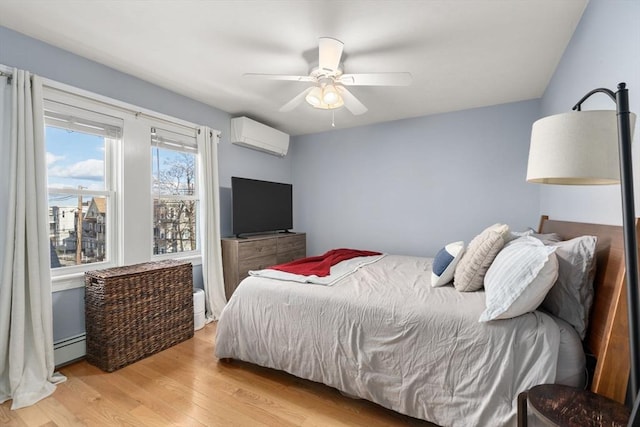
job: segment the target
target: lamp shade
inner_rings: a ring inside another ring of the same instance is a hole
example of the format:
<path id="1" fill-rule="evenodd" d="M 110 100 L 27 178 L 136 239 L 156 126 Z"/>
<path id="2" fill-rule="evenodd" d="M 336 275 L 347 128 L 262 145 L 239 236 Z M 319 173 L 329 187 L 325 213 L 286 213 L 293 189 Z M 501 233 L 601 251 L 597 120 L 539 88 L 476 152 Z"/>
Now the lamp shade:
<path id="1" fill-rule="evenodd" d="M 305 100 L 311 105 L 315 107 L 321 104 L 322 102 L 322 90 L 320 87 L 316 86 L 306 95 Z"/>
<path id="2" fill-rule="evenodd" d="M 532 129 L 527 175 L 527 182 L 550 184 L 583 185 L 617 184 L 620 180 L 618 146 L 617 112 L 592 110 L 590 111 L 575 111 L 546 117 L 535 122 Z M 635 115 L 630 113 L 631 130 L 634 126 Z"/>

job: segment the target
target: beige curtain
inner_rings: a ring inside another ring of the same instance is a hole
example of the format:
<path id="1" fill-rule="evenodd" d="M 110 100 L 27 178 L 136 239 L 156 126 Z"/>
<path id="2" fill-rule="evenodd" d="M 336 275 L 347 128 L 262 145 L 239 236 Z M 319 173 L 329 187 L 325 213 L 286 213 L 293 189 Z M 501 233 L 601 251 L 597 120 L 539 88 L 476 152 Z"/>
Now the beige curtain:
<path id="1" fill-rule="evenodd" d="M 54 373 L 51 289 L 45 149 L 41 80 L 36 76 L 32 76 L 26 71 L 14 69 L 11 78 L 3 77 L 1 81 L 2 107 L 0 117 L 1 153 L 5 156 L 2 185 L 3 200 L 0 215 L 4 234 L 0 244 L 0 403 L 12 399 L 12 409 L 28 406 L 53 393 L 57 382 L 64 381 L 64 377 Z"/>
<path id="2" fill-rule="evenodd" d="M 200 221 L 200 240 L 202 244 L 202 266 L 205 296 L 205 307 L 207 323 L 218 319 L 226 303 L 224 288 L 220 235 L 219 181 L 218 174 L 218 160 L 217 149 L 219 138 L 218 134 L 207 127 L 198 127 L 197 141 L 199 156 L 199 169 Z"/>

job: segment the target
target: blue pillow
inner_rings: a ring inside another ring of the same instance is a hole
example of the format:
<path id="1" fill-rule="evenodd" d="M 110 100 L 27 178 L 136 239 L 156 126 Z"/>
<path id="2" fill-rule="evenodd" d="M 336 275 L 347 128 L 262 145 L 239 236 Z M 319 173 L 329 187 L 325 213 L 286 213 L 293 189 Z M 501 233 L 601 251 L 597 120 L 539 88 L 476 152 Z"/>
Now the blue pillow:
<path id="1" fill-rule="evenodd" d="M 432 269 L 432 278 L 431 285 L 434 287 L 439 287 L 451 282 L 454 277 L 455 267 L 462 256 L 464 252 L 464 242 L 462 241 L 452 243 L 448 244 L 437 253 L 434 259 Z"/>

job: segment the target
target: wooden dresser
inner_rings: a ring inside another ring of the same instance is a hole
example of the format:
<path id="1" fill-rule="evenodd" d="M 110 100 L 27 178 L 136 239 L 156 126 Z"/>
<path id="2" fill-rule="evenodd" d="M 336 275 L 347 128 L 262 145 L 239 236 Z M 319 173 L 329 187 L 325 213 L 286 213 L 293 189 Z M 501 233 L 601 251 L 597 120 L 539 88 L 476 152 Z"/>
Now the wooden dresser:
<path id="1" fill-rule="evenodd" d="M 306 256 L 306 233 L 284 233 L 253 236 L 245 238 L 222 238 L 222 251 L 225 291 L 228 300 L 240 282 L 247 277 L 249 271 L 263 269 L 273 265 L 289 262 Z"/>

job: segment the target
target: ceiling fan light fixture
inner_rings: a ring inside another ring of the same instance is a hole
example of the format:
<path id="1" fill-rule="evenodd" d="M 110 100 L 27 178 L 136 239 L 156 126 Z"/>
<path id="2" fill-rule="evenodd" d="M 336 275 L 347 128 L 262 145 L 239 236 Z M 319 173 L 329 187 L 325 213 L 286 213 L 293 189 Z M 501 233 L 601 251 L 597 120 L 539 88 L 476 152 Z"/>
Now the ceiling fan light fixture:
<path id="1" fill-rule="evenodd" d="M 305 99 L 309 104 L 315 107 L 316 107 L 322 104 L 323 96 L 322 90 L 319 86 L 315 86 L 306 96 Z"/>
<path id="2" fill-rule="evenodd" d="M 327 110 L 340 108 L 340 107 L 344 106 L 344 101 L 342 97 L 338 97 L 340 98 L 336 102 L 332 104 L 328 104 L 324 102 L 322 102 L 318 105 L 314 105 L 314 108 L 322 109 Z"/>
<path id="3" fill-rule="evenodd" d="M 341 99 L 341 98 L 336 88 L 333 84 L 329 84 L 324 87 L 323 92 L 322 100 L 324 104 L 331 105 L 337 104 Z"/>

